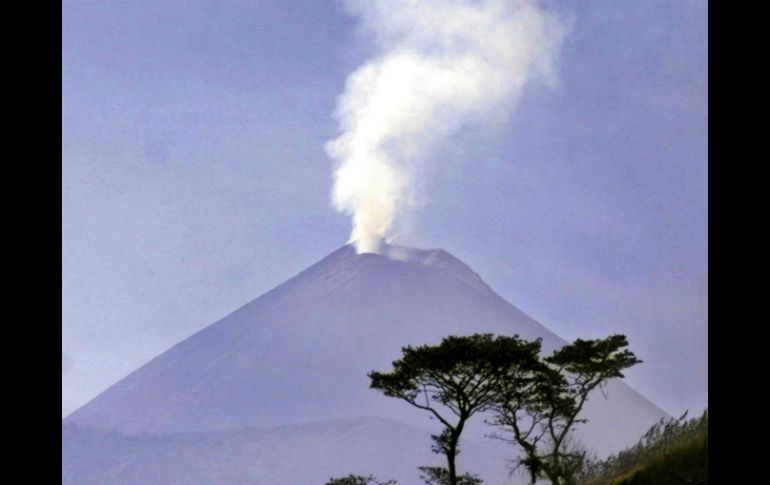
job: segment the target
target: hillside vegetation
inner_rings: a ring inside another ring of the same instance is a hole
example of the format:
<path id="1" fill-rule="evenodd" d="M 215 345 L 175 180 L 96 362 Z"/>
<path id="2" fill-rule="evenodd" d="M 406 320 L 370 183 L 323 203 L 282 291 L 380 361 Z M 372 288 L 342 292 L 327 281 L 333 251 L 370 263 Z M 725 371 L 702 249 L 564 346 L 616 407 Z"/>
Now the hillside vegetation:
<path id="1" fill-rule="evenodd" d="M 702 485 L 708 484 L 708 409 L 699 417 L 686 420 L 686 414 L 678 419 L 662 420 L 649 430 L 636 445 L 602 461 L 589 461 L 584 467 L 580 483 L 586 485 Z"/>

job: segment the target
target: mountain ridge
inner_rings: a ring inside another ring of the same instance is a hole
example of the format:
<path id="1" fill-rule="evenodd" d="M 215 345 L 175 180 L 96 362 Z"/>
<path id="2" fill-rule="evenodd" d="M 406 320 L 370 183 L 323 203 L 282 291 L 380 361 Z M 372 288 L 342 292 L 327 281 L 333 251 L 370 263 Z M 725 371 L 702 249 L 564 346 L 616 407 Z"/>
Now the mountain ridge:
<path id="1" fill-rule="evenodd" d="M 374 414 L 414 425 L 423 424 L 425 417 L 369 389 L 366 372 L 389 367 L 403 346 L 436 343 L 445 336 L 478 333 L 517 334 L 526 339 L 543 338 L 543 352 L 549 352 L 566 342 L 494 292 L 472 268 L 442 249 L 425 250 L 385 245 L 381 254 L 357 254 L 351 245 L 345 245 L 276 287 L 166 350 L 66 417 L 63 422 L 99 429 L 115 429 L 128 435 L 145 433 L 160 434 L 296 424 Z M 621 406 L 594 405 L 586 414 L 606 422 L 611 416 L 635 437 L 666 413 L 620 381 L 610 383 L 607 391 L 628 402 Z M 608 448 L 625 445 L 625 438 L 599 440 Z"/>

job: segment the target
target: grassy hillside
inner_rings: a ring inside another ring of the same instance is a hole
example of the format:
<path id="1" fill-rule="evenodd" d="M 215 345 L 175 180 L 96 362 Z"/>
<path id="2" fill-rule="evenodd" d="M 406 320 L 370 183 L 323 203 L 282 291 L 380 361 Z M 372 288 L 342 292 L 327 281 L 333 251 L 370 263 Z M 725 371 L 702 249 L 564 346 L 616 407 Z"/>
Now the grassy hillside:
<path id="1" fill-rule="evenodd" d="M 636 445 L 604 460 L 588 462 L 583 471 L 580 483 L 586 485 L 702 485 L 708 484 L 708 410 L 701 417 L 685 420 L 686 414 L 677 420 L 661 421 L 650 429 Z"/>

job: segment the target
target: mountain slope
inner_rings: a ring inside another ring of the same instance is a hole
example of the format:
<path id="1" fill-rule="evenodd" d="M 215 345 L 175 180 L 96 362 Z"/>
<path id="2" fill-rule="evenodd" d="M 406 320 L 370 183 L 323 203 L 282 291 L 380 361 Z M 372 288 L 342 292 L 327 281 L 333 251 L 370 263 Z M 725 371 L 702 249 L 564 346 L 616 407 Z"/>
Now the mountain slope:
<path id="1" fill-rule="evenodd" d="M 383 254 L 356 254 L 352 247 L 345 246 L 281 285 L 161 354 L 66 418 L 66 422 L 99 429 L 114 429 L 128 434 L 189 432 L 233 428 L 276 426 L 368 415 L 381 416 L 425 427 L 427 418 L 420 412 L 369 389 L 367 371 L 387 368 L 400 354 L 401 346 L 439 342 L 446 335 L 486 332 L 542 339 L 545 352 L 565 343 L 547 329 L 495 294 L 470 268 L 443 250 L 420 250 L 387 245 Z M 665 414 L 623 383 L 614 381 L 608 388 L 609 400 L 594 396 L 585 415 L 593 421 L 583 434 L 586 442 L 602 453 L 621 448 Z"/>
<path id="2" fill-rule="evenodd" d="M 323 484 L 330 478 L 354 473 L 398 480 L 401 485 L 420 484 L 418 466 L 445 466 L 443 458 L 430 451 L 430 431 L 381 418 L 365 417 L 271 428 L 248 428 L 155 436 L 123 436 L 116 433 L 79 428 L 72 425 L 63 426 L 62 485 L 141 484 L 209 485 L 220 484 L 270 484 L 293 485 Z M 482 475 L 487 485 L 510 484 L 505 464 L 513 450 L 504 443 L 487 439 L 475 441 L 466 440 L 458 462 L 461 469 Z"/>

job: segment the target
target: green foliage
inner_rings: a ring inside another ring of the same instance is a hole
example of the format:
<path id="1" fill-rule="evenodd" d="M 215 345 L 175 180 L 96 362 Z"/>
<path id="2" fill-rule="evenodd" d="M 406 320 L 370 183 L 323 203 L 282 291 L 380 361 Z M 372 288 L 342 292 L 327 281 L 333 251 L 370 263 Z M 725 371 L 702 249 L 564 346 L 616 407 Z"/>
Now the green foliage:
<path id="1" fill-rule="evenodd" d="M 580 475 L 580 484 L 585 485 L 641 485 L 656 484 L 665 485 L 706 484 L 708 473 L 708 411 L 706 410 L 700 417 L 686 420 L 686 413 L 678 419 L 662 420 L 649 429 L 637 444 L 606 459 L 586 462 Z"/>
<path id="2" fill-rule="evenodd" d="M 355 475 L 351 474 L 346 477 L 330 479 L 325 485 L 392 485 L 398 483 L 394 480 L 390 480 L 385 482 L 379 482 L 372 476 L 365 477 L 360 475 Z"/>
<path id="3" fill-rule="evenodd" d="M 634 354 L 625 348 L 629 343 L 624 335 L 613 335 L 604 339 L 590 340 L 579 339 L 559 349 L 532 368 L 533 372 L 524 379 L 509 379 L 504 382 L 492 407 L 495 411 L 492 423 L 507 432 L 513 437 L 509 440 L 519 445 L 522 455 L 518 459 L 516 467 L 523 467 L 529 472 L 532 483 L 538 478 L 547 478 L 553 483 L 570 485 L 576 483 L 576 476 L 585 463 L 585 452 L 574 445 L 572 437 L 575 425 L 586 421 L 578 417 L 592 391 L 606 383 L 608 379 L 622 377 L 625 369 L 641 362 Z"/>
<path id="4" fill-rule="evenodd" d="M 615 377 L 623 377 L 623 370 L 641 362 L 632 352 L 623 348 L 628 346 L 628 341 L 624 335 L 613 335 L 604 339 L 588 340 L 577 339 L 571 344 L 566 345 L 552 354 L 546 361 L 557 366 L 560 371 L 566 371 L 577 379 L 587 382 L 592 381 L 601 381 Z"/>
<path id="5" fill-rule="evenodd" d="M 459 485 L 455 464 L 455 456 L 459 453 L 458 442 L 467 420 L 475 414 L 492 406 L 504 382 L 530 373 L 539 363 L 540 340 L 529 342 L 513 337 L 476 334 L 471 336 L 452 336 L 445 338 L 437 346 L 404 347 L 402 359 L 393 362 L 393 371 L 385 373 L 373 371 L 369 374 L 372 388 L 382 391 L 385 395 L 402 399 L 413 406 L 431 413 L 444 427 L 441 433 L 433 436 L 433 451 L 447 456 L 447 484 Z"/>
<path id="6" fill-rule="evenodd" d="M 476 334 L 464 337 L 452 336 L 446 338 L 437 346 L 406 347 L 402 349 L 403 357 L 393 363 L 393 371 L 389 373 L 370 372 L 371 387 L 383 391 L 384 395 L 402 398 L 413 405 L 427 390 L 429 398 L 427 405 L 417 406 L 425 408 L 438 401 L 457 415 L 472 413 L 488 405 L 494 397 L 500 381 L 511 366 L 530 366 L 536 363 L 541 341 L 529 342 L 520 339 L 516 336 L 511 337 Z"/>

